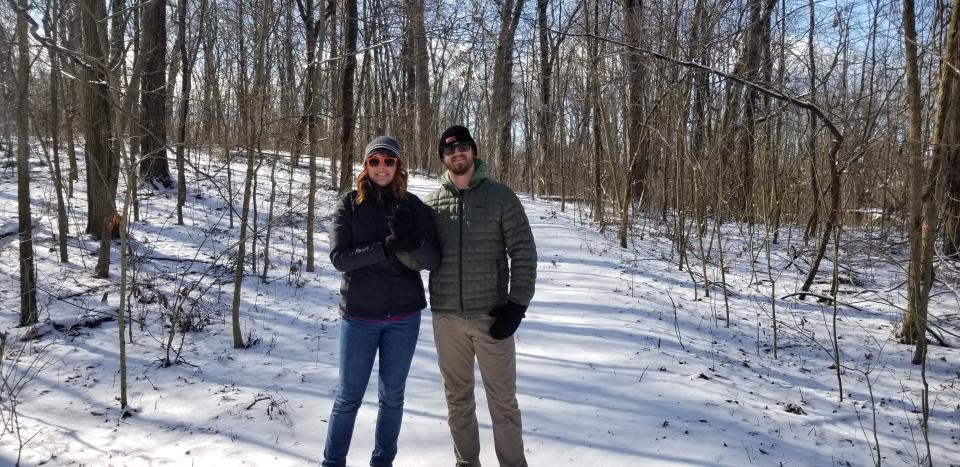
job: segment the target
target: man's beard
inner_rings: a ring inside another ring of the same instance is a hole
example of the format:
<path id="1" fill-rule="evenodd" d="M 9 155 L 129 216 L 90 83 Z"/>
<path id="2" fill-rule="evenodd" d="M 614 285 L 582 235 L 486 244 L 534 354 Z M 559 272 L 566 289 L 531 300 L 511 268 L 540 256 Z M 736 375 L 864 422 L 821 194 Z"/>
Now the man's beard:
<path id="1" fill-rule="evenodd" d="M 452 175 L 461 176 L 466 174 L 474 164 L 473 165 L 473 161 L 465 157 L 462 161 L 450 161 L 452 162 L 446 166 Z"/>

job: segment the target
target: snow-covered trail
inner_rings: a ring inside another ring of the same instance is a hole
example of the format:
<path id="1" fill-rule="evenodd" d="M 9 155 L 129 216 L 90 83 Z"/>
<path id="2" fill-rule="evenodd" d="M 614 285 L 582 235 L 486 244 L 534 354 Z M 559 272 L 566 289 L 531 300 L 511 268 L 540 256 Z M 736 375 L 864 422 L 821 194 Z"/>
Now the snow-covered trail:
<path id="1" fill-rule="evenodd" d="M 669 240 L 651 234 L 622 251 L 614 240 L 576 222 L 577 212 L 558 213 L 558 204 L 522 196 L 537 242 L 539 257 L 537 292 L 517 335 L 519 403 L 522 410 L 527 457 L 531 466 L 597 465 L 606 467 L 648 465 L 871 465 L 869 396 L 861 374 L 845 372 L 845 402 L 838 403 L 835 377 L 827 354 L 789 326 L 798 327 L 825 342 L 824 309 L 816 305 L 781 303 L 781 356 L 775 361 L 769 353 L 769 311 L 764 294 L 751 284 L 747 256 L 733 253 L 740 245 L 730 240 L 731 327 L 713 318 L 724 313 L 722 298 L 696 296 L 688 274 L 664 259 L 671 256 Z M 158 336 L 140 333 L 129 349 L 131 418 L 117 419 L 116 322 L 59 338 L 51 353 L 53 363 L 26 388 L 21 408 L 25 436 L 36 435 L 22 451 L 27 465 L 317 465 L 321 459 L 326 425 L 336 385 L 339 275 L 327 261 L 326 234 L 318 233 L 318 271 L 303 276 L 307 285 L 296 289 L 282 279 L 263 284 L 248 278 L 242 292 L 244 327 L 263 340 L 248 350 L 232 350 L 229 321 L 188 334 L 182 350 L 187 363 L 160 369 Z M 878 401 L 881 454 L 886 465 L 912 465 L 921 442 L 916 419 L 919 369 L 910 366 L 908 351 L 884 339 L 896 314 L 887 308 L 845 315 L 840 325 L 848 365 L 877 362 L 872 378 Z M 436 362 L 430 311 L 426 310 L 409 380 L 397 466 L 451 466 L 454 460 Z M 932 346 L 929 373 L 935 391 L 931 435 L 935 459 L 940 464 L 960 464 L 956 351 Z M 376 413 L 376 376 L 374 372 L 355 430 L 349 465 L 368 465 Z M 169 230 L 154 251 L 172 257 L 194 254 L 199 230 Z M 477 398 L 484 466 L 497 465 L 485 399 L 478 373 Z M 83 273 L 74 266 L 63 270 L 47 257 L 40 277 L 74 278 Z M 16 459 L 16 439 L 9 434 L 0 439 L 0 465 Z M 194 206 L 197 228 L 205 228 L 219 213 Z M 410 189 L 423 196 L 437 185 L 432 181 L 414 178 Z M 49 313 L 53 318 L 76 315 L 76 310 L 53 301 Z M 209 292 L 229 302 L 231 286 Z M 280 229 L 278 245 L 299 233 Z M 4 288 L 15 291 L 14 275 L 7 271 Z M 785 273 L 780 286 L 791 289 L 796 278 Z M 104 306 L 117 307 L 114 295 Z"/>

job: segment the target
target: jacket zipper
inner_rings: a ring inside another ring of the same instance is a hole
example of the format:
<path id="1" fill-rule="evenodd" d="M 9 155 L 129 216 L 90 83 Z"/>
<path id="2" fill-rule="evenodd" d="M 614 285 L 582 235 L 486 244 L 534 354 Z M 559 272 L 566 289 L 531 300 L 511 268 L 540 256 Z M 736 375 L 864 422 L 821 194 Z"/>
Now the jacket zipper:
<path id="1" fill-rule="evenodd" d="M 463 233 L 464 213 L 463 209 L 464 205 L 464 190 L 459 190 L 458 209 L 459 231 L 459 266 L 458 276 L 459 280 L 459 291 L 461 314 L 465 313 L 463 290 Z"/>

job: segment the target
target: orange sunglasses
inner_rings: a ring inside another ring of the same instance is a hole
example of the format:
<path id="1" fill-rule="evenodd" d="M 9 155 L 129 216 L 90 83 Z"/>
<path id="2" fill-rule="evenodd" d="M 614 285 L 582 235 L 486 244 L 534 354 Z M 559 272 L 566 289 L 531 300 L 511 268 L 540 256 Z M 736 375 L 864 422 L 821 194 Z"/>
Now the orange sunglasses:
<path id="1" fill-rule="evenodd" d="M 394 167 L 398 160 L 398 158 L 385 156 L 374 155 L 366 158 L 366 163 L 367 165 L 374 168 L 379 166 L 382 162 L 386 167 Z"/>

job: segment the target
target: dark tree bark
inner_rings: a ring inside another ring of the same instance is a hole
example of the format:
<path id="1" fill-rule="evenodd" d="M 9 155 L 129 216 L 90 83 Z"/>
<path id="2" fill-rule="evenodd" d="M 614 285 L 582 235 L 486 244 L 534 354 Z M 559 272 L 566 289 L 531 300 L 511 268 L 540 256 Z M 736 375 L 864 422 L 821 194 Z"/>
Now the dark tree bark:
<path id="1" fill-rule="evenodd" d="M 745 88 L 741 101 L 745 104 L 743 111 L 741 130 L 738 134 L 739 139 L 738 150 L 738 187 L 734 196 L 734 208 L 740 217 L 748 216 L 752 218 L 751 214 L 754 210 L 752 204 L 753 193 L 755 144 L 758 139 L 757 124 L 758 115 L 764 115 L 763 101 L 758 92 L 751 88 Z M 764 51 L 769 45 L 770 18 L 775 4 L 773 0 L 750 0 L 748 4 L 750 23 L 743 54 L 745 79 L 755 82 L 761 82 L 765 59 L 769 55 Z"/>
<path id="2" fill-rule="evenodd" d="M 414 126 L 414 145 L 408 153 L 414 162 L 411 166 L 426 170 L 432 154 L 433 139 L 436 132 L 430 98 L 430 90 L 428 65 L 429 61 L 424 21 L 424 0 L 406 0 L 409 25 L 408 31 L 410 44 L 412 51 L 412 65 L 414 81 L 414 105 L 415 111 Z"/>
<path id="3" fill-rule="evenodd" d="M 960 93 L 957 87 L 957 58 L 960 53 L 960 10 L 955 7 L 951 14 L 945 50 L 942 56 L 940 71 L 940 86 L 933 125 L 930 164 L 929 168 L 924 167 L 923 156 L 926 149 L 922 141 L 922 125 L 920 101 L 920 87 L 917 55 L 915 17 L 913 0 L 905 0 L 903 14 L 905 48 L 907 59 L 908 97 L 910 124 L 908 138 L 910 157 L 910 217 L 909 221 L 910 259 L 908 266 L 908 303 L 901 331 L 903 342 L 916 344 L 912 364 L 922 364 L 926 358 L 926 335 L 930 294 L 934 279 L 933 255 L 940 219 L 936 194 L 944 178 L 943 170 L 950 152 L 956 153 L 956 141 L 949 141 L 955 131 L 957 111 L 955 94 Z"/>
<path id="4" fill-rule="evenodd" d="M 141 94 L 142 104 L 142 120 L 144 133 L 141 143 L 141 159 L 139 173 L 143 181 L 162 185 L 169 188 L 172 184 L 166 148 L 166 97 L 167 93 L 166 76 L 166 46 L 167 40 L 166 17 L 166 0 L 151 0 L 143 5 L 141 21 L 142 33 L 141 53 L 144 54 L 144 63 Z"/>
<path id="5" fill-rule="evenodd" d="M 325 23 L 321 16 L 320 20 L 315 19 L 315 5 L 313 0 L 298 0 L 297 4 L 304 26 L 306 37 L 306 55 L 307 59 L 306 78 L 304 82 L 304 105 L 305 109 L 308 145 L 309 185 L 307 212 L 306 253 L 306 271 L 311 272 L 315 271 L 314 243 L 316 216 L 316 180 L 317 168 L 316 159 L 319 150 L 318 145 L 317 117 L 318 109 L 318 91 L 316 87 L 318 70 L 317 63 L 317 52 L 318 32 Z"/>
<path id="6" fill-rule="evenodd" d="M 536 111 L 539 148 L 540 173 L 542 176 L 548 173 L 545 166 L 546 160 L 551 154 L 551 147 L 553 136 L 553 112 L 551 99 L 553 66 L 552 46 L 549 37 L 550 27 L 547 16 L 548 0 L 537 0 L 537 15 L 540 71 L 539 78 L 539 89 L 540 101 Z M 531 195 L 535 194 L 536 189 L 531 189 Z"/>
<path id="7" fill-rule="evenodd" d="M 29 105 L 30 62 L 27 14 L 27 0 L 19 0 L 16 28 L 18 44 L 16 106 L 17 162 L 18 238 L 19 242 L 20 326 L 28 326 L 38 322 L 38 315 L 36 295 L 36 278 L 32 237 L 32 228 L 29 159 L 30 148 Z"/>
<path id="8" fill-rule="evenodd" d="M 631 46 L 624 53 L 625 71 L 627 75 L 625 102 L 626 117 L 625 140 L 625 154 L 629 172 L 621 194 L 619 239 L 621 248 L 626 248 L 630 211 L 634 196 L 643 198 L 646 187 L 646 180 L 648 161 L 645 147 L 646 139 L 643 134 L 644 89 L 646 72 L 640 52 L 632 47 L 639 47 L 643 40 L 642 24 L 643 2 L 636 0 L 625 0 L 622 4 L 625 42 Z"/>
<path id="9" fill-rule="evenodd" d="M 907 95 L 908 113 L 908 132 L 905 151 L 907 156 L 909 171 L 909 187 L 910 193 L 908 231 L 910 243 L 910 259 L 908 265 L 908 299 L 907 308 L 901 330 L 901 336 L 904 343 L 919 343 L 923 341 L 926 333 L 927 294 L 923 293 L 923 281 L 921 276 L 923 267 L 922 255 L 923 215 L 921 198 L 924 180 L 922 129 L 921 86 L 919 76 L 919 67 L 917 53 L 917 39 L 914 4 L 912 0 L 903 0 L 903 40 L 906 58 Z"/>
<path id="10" fill-rule="evenodd" d="M 490 124 L 490 140 L 487 145 L 492 148 L 493 152 L 492 160 L 496 162 L 493 166 L 494 176 L 506 182 L 512 144 L 511 137 L 511 127 L 513 123 L 512 112 L 512 100 L 514 56 L 513 56 L 515 35 L 525 0 L 506 0 L 500 3 L 500 29 L 497 42 L 494 61 L 490 114 L 488 120 Z"/>
<path id="11" fill-rule="evenodd" d="M 599 48 L 599 42 L 596 38 L 599 34 L 599 2 L 593 2 L 592 9 L 589 5 L 585 10 L 587 20 L 587 31 L 593 36 L 588 39 L 588 56 L 590 61 L 587 88 L 590 116 L 592 142 L 591 149 L 593 160 L 593 220 L 597 223 L 602 223 L 604 219 L 603 157 L 602 120 L 602 113 L 600 95 L 599 68 L 600 57 Z M 592 25 L 589 21 L 592 17 Z"/>
<path id="12" fill-rule="evenodd" d="M 50 123 L 52 156 L 52 176 L 57 199 L 57 218 L 58 232 L 57 237 L 60 263 L 69 263 L 67 243 L 69 228 L 64 196 L 64 186 L 60 162 L 60 144 L 61 104 L 60 56 L 58 50 L 48 49 L 50 64 Z M 55 44 L 59 39 L 59 33 L 56 23 L 59 19 L 59 12 L 58 5 L 52 1 L 45 10 L 43 20 L 44 28 L 51 32 L 51 38 Z"/>
<path id="13" fill-rule="evenodd" d="M 108 277 L 109 271 L 112 227 L 117 215 L 115 199 L 119 174 L 119 158 L 111 141 L 113 136 L 112 113 L 109 88 L 108 57 L 102 39 L 106 37 L 106 12 L 103 0 L 84 0 L 82 14 L 84 51 L 88 61 L 85 71 L 84 114 L 84 144 L 87 163 L 88 211 L 87 232 L 100 239 L 100 248 L 94 274 L 100 277 Z"/>
<path id="14" fill-rule="evenodd" d="M 339 105 L 340 124 L 339 155 L 340 161 L 339 192 L 343 193 L 351 189 L 353 177 L 353 171 L 356 110 L 354 104 L 354 81 L 357 62 L 356 57 L 358 29 L 358 23 L 357 4 L 356 0 L 345 0 L 344 5 L 344 35 L 343 66 L 339 86 L 340 90 Z"/>
<path id="15" fill-rule="evenodd" d="M 178 29 L 182 75 L 181 84 L 181 91 L 176 154 L 177 174 L 178 179 L 177 186 L 177 225 L 183 225 L 183 208 L 186 202 L 185 151 L 187 135 L 187 125 L 191 92 L 192 78 L 192 72 L 203 36 L 206 28 L 202 24 L 198 29 L 198 35 L 192 45 L 188 44 L 186 36 L 187 22 L 187 8 L 190 3 L 186 0 L 182 0 L 178 10 Z M 207 0 L 201 0 L 199 16 L 202 22 L 206 16 Z"/>
<path id="16" fill-rule="evenodd" d="M 956 72 L 960 67 L 960 35 L 955 17 L 960 6 L 955 1 L 948 34 L 946 51 L 953 54 L 944 56 L 944 60 L 941 86 L 950 86 L 950 92 L 945 101 L 940 103 L 944 108 L 944 125 L 942 138 L 939 145 L 944 154 L 945 172 L 944 247 L 944 255 L 955 260 L 960 259 L 960 72 Z"/>
<path id="17" fill-rule="evenodd" d="M 812 113 L 808 117 L 809 125 L 807 139 L 807 149 L 808 167 L 810 178 L 810 187 L 812 199 L 811 206 L 811 212 L 804 231 L 804 243 L 810 238 L 816 236 L 819 225 L 820 209 L 820 194 L 821 190 L 817 170 L 817 132 L 818 120 L 816 115 Z M 809 0 L 808 5 L 809 28 L 808 32 L 809 80 L 809 90 L 811 103 L 817 101 L 817 70 L 815 56 L 814 38 L 815 22 L 815 12 L 813 0 Z"/>

